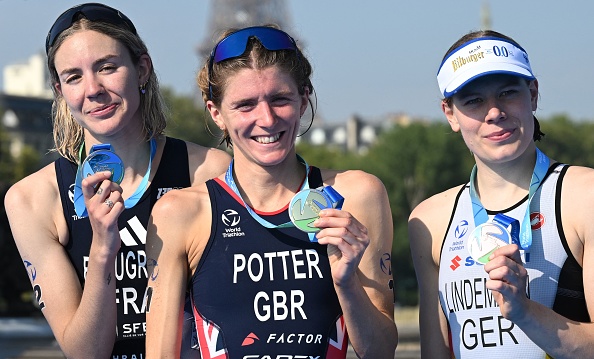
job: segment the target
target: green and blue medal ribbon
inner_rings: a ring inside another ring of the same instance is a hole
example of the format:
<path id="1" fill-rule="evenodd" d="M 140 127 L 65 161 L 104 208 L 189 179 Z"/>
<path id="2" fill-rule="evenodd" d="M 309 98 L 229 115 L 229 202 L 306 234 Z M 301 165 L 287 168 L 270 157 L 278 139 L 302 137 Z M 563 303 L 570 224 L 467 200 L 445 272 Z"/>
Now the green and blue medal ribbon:
<path id="1" fill-rule="evenodd" d="M 277 225 L 273 224 L 260 216 L 248 205 L 245 202 L 237 186 L 233 177 L 233 168 L 234 160 L 231 161 L 225 175 L 225 182 L 241 200 L 244 206 L 253 219 L 266 228 L 272 229 L 289 228 L 296 227 L 292 221 L 287 222 Z M 332 207 L 334 208 L 341 209 L 344 198 L 330 186 L 327 186 L 319 190 L 332 201 Z M 304 164 L 306 171 L 306 177 L 300 189 L 296 195 L 297 196 L 303 191 L 309 190 L 309 179 L 308 181 L 310 167 L 306 161 L 301 156 L 297 155 L 297 157 L 300 163 Z M 307 232 L 308 236 L 311 242 L 317 242 L 317 238 L 315 237 L 315 233 Z M 322 208 L 328 208 L 328 206 Z"/>

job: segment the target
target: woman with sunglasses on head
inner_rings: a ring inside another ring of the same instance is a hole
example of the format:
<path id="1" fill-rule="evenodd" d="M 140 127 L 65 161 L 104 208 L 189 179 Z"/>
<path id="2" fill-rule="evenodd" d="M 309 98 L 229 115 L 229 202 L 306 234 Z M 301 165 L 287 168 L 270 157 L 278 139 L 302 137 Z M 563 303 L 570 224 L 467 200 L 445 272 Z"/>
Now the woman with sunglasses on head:
<path id="1" fill-rule="evenodd" d="M 533 112 L 537 109 L 538 85 L 526 53 L 516 41 L 495 31 L 476 31 L 461 37 L 446 53 L 437 76 L 443 99 L 441 107 L 453 131 L 460 132 L 476 163 L 468 184 L 456 187 L 429 198 L 415 208 L 409 219 L 410 242 L 420 290 L 421 353 L 423 357 L 438 358 L 539 358 L 590 358 L 594 350 L 594 328 L 590 311 L 594 306 L 594 273 L 591 262 L 594 258 L 594 223 L 590 217 L 594 210 L 594 193 L 589 189 L 594 181 L 594 169 L 561 164 L 547 157 L 534 143 L 543 136 Z"/>
<path id="2" fill-rule="evenodd" d="M 147 49 L 130 20 L 116 9 L 97 3 L 77 5 L 59 16 L 50 30 L 46 40 L 48 67 L 55 96 L 53 110 L 55 149 L 63 157 L 15 184 L 7 194 L 5 202 L 14 238 L 31 280 L 38 303 L 65 355 L 74 358 L 143 358 L 145 348 L 145 313 L 150 304 L 150 293 L 146 292 L 147 275 L 145 245 L 146 228 L 152 206 L 167 191 L 200 183 L 225 171 L 230 157 L 222 151 L 207 148 L 164 136 L 165 115 L 156 75 Z"/>
<path id="3" fill-rule="evenodd" d="M 156 205 L 152 213 L 147 242 L 152 305 L 147 316 L 147 356 L 152 358 L 177 357 L 184 294 L 190 286 L 202 358 L 227 358 L 294 357 L 345 358 L 349 338 L 358 356 L 366 358 L 393 358 L 397 340 L 397 332 L 393 317 L 393 294 L 390 287 L 391 273 L 384 273 L 380 267 L 381 256 L 391 251 L 392 235 L 391 214 L 385 189 L 376 177 L 360 171 L 328 171 L 311 166 L 295 153 L 295 142 L 300 130 L 300 119 L 312 104 L 311 65 L 289 35 L 273 27 L 259 26 L 227 32 L 216 45 L 197 78 L 206 106 L 216 124 L 224 133 L 224 141 L 233 145 L 234 157 L 226 173 L 202 186 L 178 191 Z"/>

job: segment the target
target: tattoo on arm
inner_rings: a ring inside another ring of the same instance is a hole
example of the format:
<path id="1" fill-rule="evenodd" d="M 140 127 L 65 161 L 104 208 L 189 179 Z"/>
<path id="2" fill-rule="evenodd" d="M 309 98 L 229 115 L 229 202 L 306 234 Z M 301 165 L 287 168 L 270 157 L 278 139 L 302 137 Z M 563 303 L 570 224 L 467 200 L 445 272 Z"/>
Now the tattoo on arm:
<path id="1" fill-rule="evenodd" d="M 396 295 L 394 285 L 394 281 L 392 277 L 392 271 L 391 254 L 387 252 L 381 256 L 381 257 L 379 261 L 379 265 L 382 272 L 388 276 L 390 277 L 387 283 L 388 288 L 392 291 L 393 295 L 393 300 L 395 304 L 396 300 Z"/>
<path id="2" fill-rule="evenodd" d="M 386 252 L 381 257 L 379 262 L 380 268 L 384 274 L 392 276 L 392 273 L 391 258 L 391 254 Z"/>
<path id="3" fill-rule="evenodd" d="M 35 267 L 32 264 L 32 263 L 26 260 L 24 260 L 23 263 L 24 263 L 30 278 L 32 283 L 35 281 L 37 275 Z"/>
<path id="4" fill-rule="evenodd" d="M 32 284 L 33 284 L 33 291 L 35 296 L 35 300 L 36 300 L 39 307 L 42 311 L 45 307 L 45 303 L 42 299 L 42 290 L 40 285 L 35 283 L 37 276 L 36 268 L 33 266 L 31 262 L 27 260 L 23 260 L 23 262 L 25 266 L 29 276 Z"/>
<path id="5" fill-rule="evenodd" d="M 155 281 L 157 278 L 159 273 L 159 269 L 157 261 L 155 259 L 149 258 L 147 261 L 147 268 L 148 268 L 151 281 Z"/>
<path id="6" fill-rule="evenodd" d="M 33 288 L 35 294 L 35 298 L 37 301 L 39 307 L 42 311 L 45 307 L 45 304 L 43 300 L 42 299 L 42 292 L 41 288 L 39 284 L 35 284 Z"/>
<path id="7" fill-rule="evenodd" d="M 112 279 L 112 277 L 111 273 L 109 273 L 107 279 L 107 284 L 109 285 Z"/>

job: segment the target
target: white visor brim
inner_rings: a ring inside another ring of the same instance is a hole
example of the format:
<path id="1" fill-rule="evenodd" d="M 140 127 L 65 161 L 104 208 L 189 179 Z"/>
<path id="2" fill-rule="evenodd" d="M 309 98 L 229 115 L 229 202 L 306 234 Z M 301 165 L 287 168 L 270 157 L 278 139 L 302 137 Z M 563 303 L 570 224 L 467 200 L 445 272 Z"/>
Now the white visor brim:
<path id="1" fill-rule="evenodd" d="M 445 99 L 459 91 L 466 84 L 479 77 L 491 74 L 509 74 L 524 77 L 530 79 L 535 78 L 532 72 L 527 54 L 523 49 L 510 42 L 500 38 L 488 37 L 490 38 L 481 38 L 470 41 L 455 49 L 442 63 L 439 69 L 437 77 L 440 90 Z"/>

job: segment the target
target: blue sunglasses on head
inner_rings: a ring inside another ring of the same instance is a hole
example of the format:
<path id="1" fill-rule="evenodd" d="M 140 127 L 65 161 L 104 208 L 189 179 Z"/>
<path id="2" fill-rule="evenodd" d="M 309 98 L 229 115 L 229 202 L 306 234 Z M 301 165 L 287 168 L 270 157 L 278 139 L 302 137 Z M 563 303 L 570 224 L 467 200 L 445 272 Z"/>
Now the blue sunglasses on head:
<path id="1" fill-rule="evenodd" d="M 209 98 L 212 99 L 211 75 L 214 63 L 218 63 L 222 61 L 238 57 L 244 54 L 250 38 L 255 37 L 266 49 L 271 51 L 286 50 L 297 50 L 297 46 L 295 40 L 288 34 L 281 30 L 269 27 L 256 26 L 242 29 L 232 33 L 217 43 L 210 54 L 209 63 L 209 70 L 208 74 L 209 80 Z"/>

